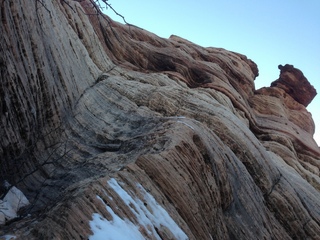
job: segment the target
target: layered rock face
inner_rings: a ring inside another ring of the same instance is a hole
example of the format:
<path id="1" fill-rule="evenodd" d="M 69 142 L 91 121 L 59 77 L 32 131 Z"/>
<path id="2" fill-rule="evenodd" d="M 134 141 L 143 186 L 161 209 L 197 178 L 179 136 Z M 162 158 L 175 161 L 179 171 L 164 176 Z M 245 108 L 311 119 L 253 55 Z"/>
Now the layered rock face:
<path id="1" fill-rule="evenodd" d="M 282 66 L 279 79 L 269 87 L 255 90 L 254 81 L 259 72 L 256 64 L 243 55 L 218 48 L 203 48 L 177 36 L 164 39 L 136 27 L 119 24 L 97 13 L 89 1 L 49 1 L 45 3 L 22 1 L 0 1 L 1 13 L 0 67 L 1 73 L 1 142 L 0 155 L 1 167 L 2 197 L 7 192 L 10 184 L 20 189 L 31 203 L 20 211 L 20 217 L 1 226 L 0 235 L 13 235 L 18 239 L 99 239 L 108 236 L 112 239 L 316 239 L 320 237 L 320 150 L 313 139 L 314 125 L 311 115 L 305 108 L 317 93 L 300 71 L 289 65 Z"/>

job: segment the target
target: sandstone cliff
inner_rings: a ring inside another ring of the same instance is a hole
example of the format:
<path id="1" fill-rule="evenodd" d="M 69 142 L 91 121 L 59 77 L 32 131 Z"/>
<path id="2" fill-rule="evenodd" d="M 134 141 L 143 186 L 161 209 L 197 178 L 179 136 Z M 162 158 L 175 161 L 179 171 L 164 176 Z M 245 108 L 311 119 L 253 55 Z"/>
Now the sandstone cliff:
<path id="1" fill-rule="evenodd" d="M 1 165 L 1 200 L 12 186 L 19 188 L 31 203 L 19 211 L 20 217 L 8 221 L 1 227 L 0 235 L 14 235 L 18 239 L 95 239 L 107 233 L 120 240 L 128 236 L 140 239 L 320 239 L 320 150 L 313 139 L 314 125 L 311 115 L 305 108 L 317 93 L 299 70 L 290 65 L 280 66 L 280 77 L 269 87 L 255 90 L 254 81 L 259 72 L 256 64 L 243 55 L 218 48 L 203 48 L 177 36 L 164 39 L 136 27 L 118 24 L 105 16 L 97 14 L 88 1 L 11 1 L 0 0 L 1 14 L 0 67 L 1 85 L 0 89 L 1 133 L 0 161 Z M 6 218 L 0 208 L 0 217 Z"/>

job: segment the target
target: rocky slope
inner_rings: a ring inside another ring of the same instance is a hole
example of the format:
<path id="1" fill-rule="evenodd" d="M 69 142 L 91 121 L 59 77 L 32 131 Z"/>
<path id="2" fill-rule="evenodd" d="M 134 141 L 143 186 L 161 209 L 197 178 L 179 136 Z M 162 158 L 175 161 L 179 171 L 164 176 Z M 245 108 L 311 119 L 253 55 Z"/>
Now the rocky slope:
<path id="1" fill-rule="evenodd" d="M 11 185 L 19 188 L 31 203 L 19 211 L 20 218 L 8 220 L 0 210 L 0 215 L 7 223 L 1 227 L 0 235 L 10 234 L 19 239 L 97 239 L 105 233 L 122 240 L 127 236 L 145 239 L 320 239 L 320 150 L 313 139 L 314 125 L 311 115 L 305 108 L 317 93 L 299 70 L 290 65 L 280 66 L 280 77 L 269 87 L 255 90 L 254 81 L 259 72 L 256 64 L 243 55 L 222 49 L 201 47 L 177 36 L 164 39 L 136 27 L 119 24 L 97 13 L 88 0 L 80 1 L 8 1 L 1 0 L 0 70 L 1 74 L 1 146 L 0 151 L 2 200 Z"/>

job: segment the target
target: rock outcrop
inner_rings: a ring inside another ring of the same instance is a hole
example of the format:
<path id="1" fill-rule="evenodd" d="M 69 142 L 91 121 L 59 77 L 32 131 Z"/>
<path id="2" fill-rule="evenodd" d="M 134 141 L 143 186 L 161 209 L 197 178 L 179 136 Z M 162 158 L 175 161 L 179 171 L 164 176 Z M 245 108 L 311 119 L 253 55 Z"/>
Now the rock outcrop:
<path id="1" fill-rule="evenodd" d="M 271 86 L 277 87 L 282 89 L 284 90 L 299 103 L 307 107 L 309 103 L 313 100 L 317 93 L 313 86 L 311 85 L 300 70 L 293 67 L 295 66 L 287 64 L 284 66 L 280 65 L 277 67 L 281 70 L 280 74 L 279 79 L 273 82 L 272 82 Z"/>
<path id="2" fill-rule="evenodd" d="M 114 22 L 106 16 L 99 14 L 89 1 L 58 1 L 36 2 L 22 1 L 0 1 L 1 12 L 0 68 L 1 78 L 1 146 L 0 151 L 1 179 L 20 189 L 31 203 L 19 212 L 20 217 L 1 226 L 0 235 L 14 236 L 19 239 L 95 239 L 109 234 L 115 239 L 125 239 L 129 236 L 138 239 L 317 239 L 320 235 L 320 150 L 313 138 L 315 128 L 311 115 L 306 108 L 316 93 L 300 71 L 288 65 L 282 67 L 279 79 L 269 87 L 255 90 L 254 81 L 259 72 L 255 63 L 243 55 L 218 48 L 204 48 L 177 36 L 164 39 L 139 28 Z M 8 190 L 3 186 L 0 190 L 2 196 Z"/>

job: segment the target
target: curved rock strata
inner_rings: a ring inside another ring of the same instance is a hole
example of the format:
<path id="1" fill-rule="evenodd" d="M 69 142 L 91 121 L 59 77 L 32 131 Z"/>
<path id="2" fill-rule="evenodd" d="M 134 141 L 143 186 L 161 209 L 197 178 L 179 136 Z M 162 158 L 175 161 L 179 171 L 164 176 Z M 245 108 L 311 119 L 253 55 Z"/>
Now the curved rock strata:
<path id="1" fill-rule="evenodd" d="M 164 39 L 136 27 L 118 24 L 105 16 L 97 14 L 88 1 L 48 1 L 42 6 L 38 0 L 33 4 L 26 0 L 16 1 L 0 1 L 2 23 L 0 27 L 3 37 L 0 41 L 1 103 L 1 145 L 0 152 L 2 196 L 8 191 L 9 185 L 19 187 L 31 204 L 20 211 L 20 217 L 6 223 L 0 230 L 0 236 L 14 235 L 18 239 L 94 239 L 108 234 L 125 240 L 126 232 L 138 239 L 317 239 L 320 234 L 320 150 L 313 138 L 315 125 L 306 107 L 317 93 L 300 71 L 288 65 L 281 67 L 280 77 L 271 86 L 255 90 L 254 81 L 259 72 L 255 63 L 243 55 L 218 48 L 203 48 L 177 36 Z M 297 92 L 297 86 L 304 91 L 303 95 Z"/>

